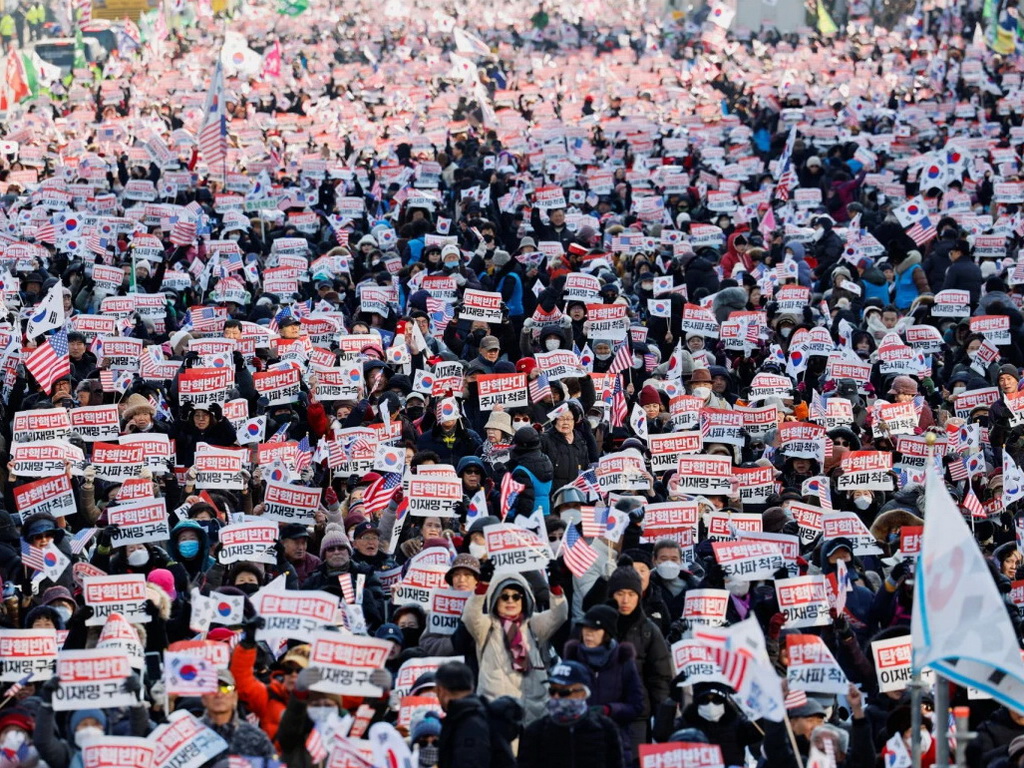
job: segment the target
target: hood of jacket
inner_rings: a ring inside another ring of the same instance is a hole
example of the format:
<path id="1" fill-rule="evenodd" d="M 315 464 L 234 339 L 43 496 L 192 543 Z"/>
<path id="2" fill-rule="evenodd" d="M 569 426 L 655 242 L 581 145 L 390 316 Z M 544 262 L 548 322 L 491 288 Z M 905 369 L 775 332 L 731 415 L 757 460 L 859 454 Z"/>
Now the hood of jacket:
<path id="1" fill-rule="evenodd" d="M 180 522 L 172 528 L 168 550 L 170 557 L 181 563 L 184 559 L 181 555 L 179 549 L 179 541 L 182 534 L 186 531 L 193 531 L 197 534 L 200 546 L 199 554 L 205 558 L 209 553 L 209 542 L 206 530 L 195 521 L 191 520 L 186 520 Z"/>
<path id="2" fill-rule="evenodd" d="M 518 573 L 505 574 L 491 582 L 485 596 L 485 603 L 489 614 L 496 617 L 496 608 L 498 597 L 503 589 L 514 586 L 524 593 L 523 614 L 524 619 L 530 618 L 533 614 L 536 606 L 532 592 L 526 580 Z"/>
<path id="3" fill-rule="evenodd" d="M 787 242 L 784 246 L 784 250 L 787 249 L 791 251 L 795 262 L 802 262 L 805 258 L 805 248 L 803 243 L 794 240 Z"/>
<path id="4" fill-rule="evenodd" d="M 538 340 L 543 349 L 544 338 L 553 335 L 559 337 L 561 349 L 572 349 L 571 343 L 567 331 L 561 325 L 552 323 L 542 327 Z"/>

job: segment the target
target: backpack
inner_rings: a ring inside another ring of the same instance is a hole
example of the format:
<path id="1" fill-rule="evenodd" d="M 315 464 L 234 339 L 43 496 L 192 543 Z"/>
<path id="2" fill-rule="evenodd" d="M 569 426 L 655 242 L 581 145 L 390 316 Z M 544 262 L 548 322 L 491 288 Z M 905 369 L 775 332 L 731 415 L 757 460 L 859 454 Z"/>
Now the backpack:
<path id="1" fill-rule="evenodd" d="M 511 744 L 521 736 L 524 711 L 518 701 L 509 696 L 502 696 L 490 701 L 483 699 L 487 716 L 490 734 L 491 756 L 491 768 L 516 768 L 517 763 Z"/>

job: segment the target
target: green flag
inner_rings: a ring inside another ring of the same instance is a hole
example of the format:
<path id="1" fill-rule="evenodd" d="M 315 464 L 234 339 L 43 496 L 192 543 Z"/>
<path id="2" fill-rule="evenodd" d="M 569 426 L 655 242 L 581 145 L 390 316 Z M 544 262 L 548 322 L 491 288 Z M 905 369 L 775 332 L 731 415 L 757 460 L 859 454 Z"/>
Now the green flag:
<path id="1" fill-rule="evenodd" d="M 37 70 L 34 62 L 31 56 L 23 54 L 21 56 L 25 72 L 25 80 L 31 95 L 35 96 L 39 94 L 39 79 Z"/>
<path id="2" fill-rule="evenodd" d="M 836 34 L 839 30 L 824 6 L 822 0 L 817 0 L 817 26 L 819 34 L 823 37 L 828 37 Z"/>
<path id="3" fill-rule="evenodd" d="M 84 44 L 80 27 L 76 28 L 75 39 L 75 49 L 73 65 L 73 69 L 85 68 L 89 65 L 86 60 L 85 53 Z"/>
<path id="4" fill-rule="evenodd" d="M 307 10 L 309 6 L 308 0 L 283 0 L 278 4 L 277 13 L 294 17 L 299 15 Z"/>

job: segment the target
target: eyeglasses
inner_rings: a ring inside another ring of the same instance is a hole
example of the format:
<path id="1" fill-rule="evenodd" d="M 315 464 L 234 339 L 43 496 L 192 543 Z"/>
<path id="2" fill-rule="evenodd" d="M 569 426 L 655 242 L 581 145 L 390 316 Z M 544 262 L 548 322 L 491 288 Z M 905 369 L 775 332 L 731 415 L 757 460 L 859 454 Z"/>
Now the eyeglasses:
<path id="1" fill-rule="evenodd" d="M 567 698 L 573 695 L 586 692 L 586 689 L 582 688 L 549 688 L 549 695 L 553 698 Z"/>
<path id="2" fill-rule="evenodd" d="M 522 601 L 522 595 L 518 593 L 503 593 L 499 596 L 501 600 L 507 602 L 518 602 Z"/>
<path id="3" fill-rule="evenodd" d="M 834 445 L 839 446 L 846 447 L 850 447 L 849 441 L 841 438 L 834 438 L 833 441 Z"/>
<path id="4" fill-rule="evenodd" d="M 229 694 L 235 692 L 236 686 L 232 684 L 224 683 L 220 683 L 218 686 L 218 692 L 222 694 Z"/>
<path id="5" fill-rule="evenodd" d="M 464 474 L 468 474 L 481 475 L 483 474 L 482 470 L 476 467 L 470 467 L 464 470 Z"/>

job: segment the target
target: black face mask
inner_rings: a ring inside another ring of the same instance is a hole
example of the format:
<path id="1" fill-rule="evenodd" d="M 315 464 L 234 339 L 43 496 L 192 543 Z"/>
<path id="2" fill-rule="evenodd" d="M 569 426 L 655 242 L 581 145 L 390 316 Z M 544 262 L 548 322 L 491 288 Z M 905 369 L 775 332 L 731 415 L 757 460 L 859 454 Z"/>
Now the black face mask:
<path id="1" fill-rule="evenodd" d="M 414 627 L 401 628 L 403 639 L 402 647 L 406 649 L 412 648 L 418 646 L 419 640 L 423 632 L 422 628 Z"/>
<path id="2" fill-rule="evenodd" d="M 251 596 L 257 592 L 260 588 L 258 584 L 246 583 L 247 584 L 234 585 L 240 590 L 248 596 Z"/>
<path id="3" fill-rule="evenodd" d="M 424 414 L 424 407 L 406 407 L 405 411 L 407 416 L 410 420 L 415 421 L 421 418 Z"/>

